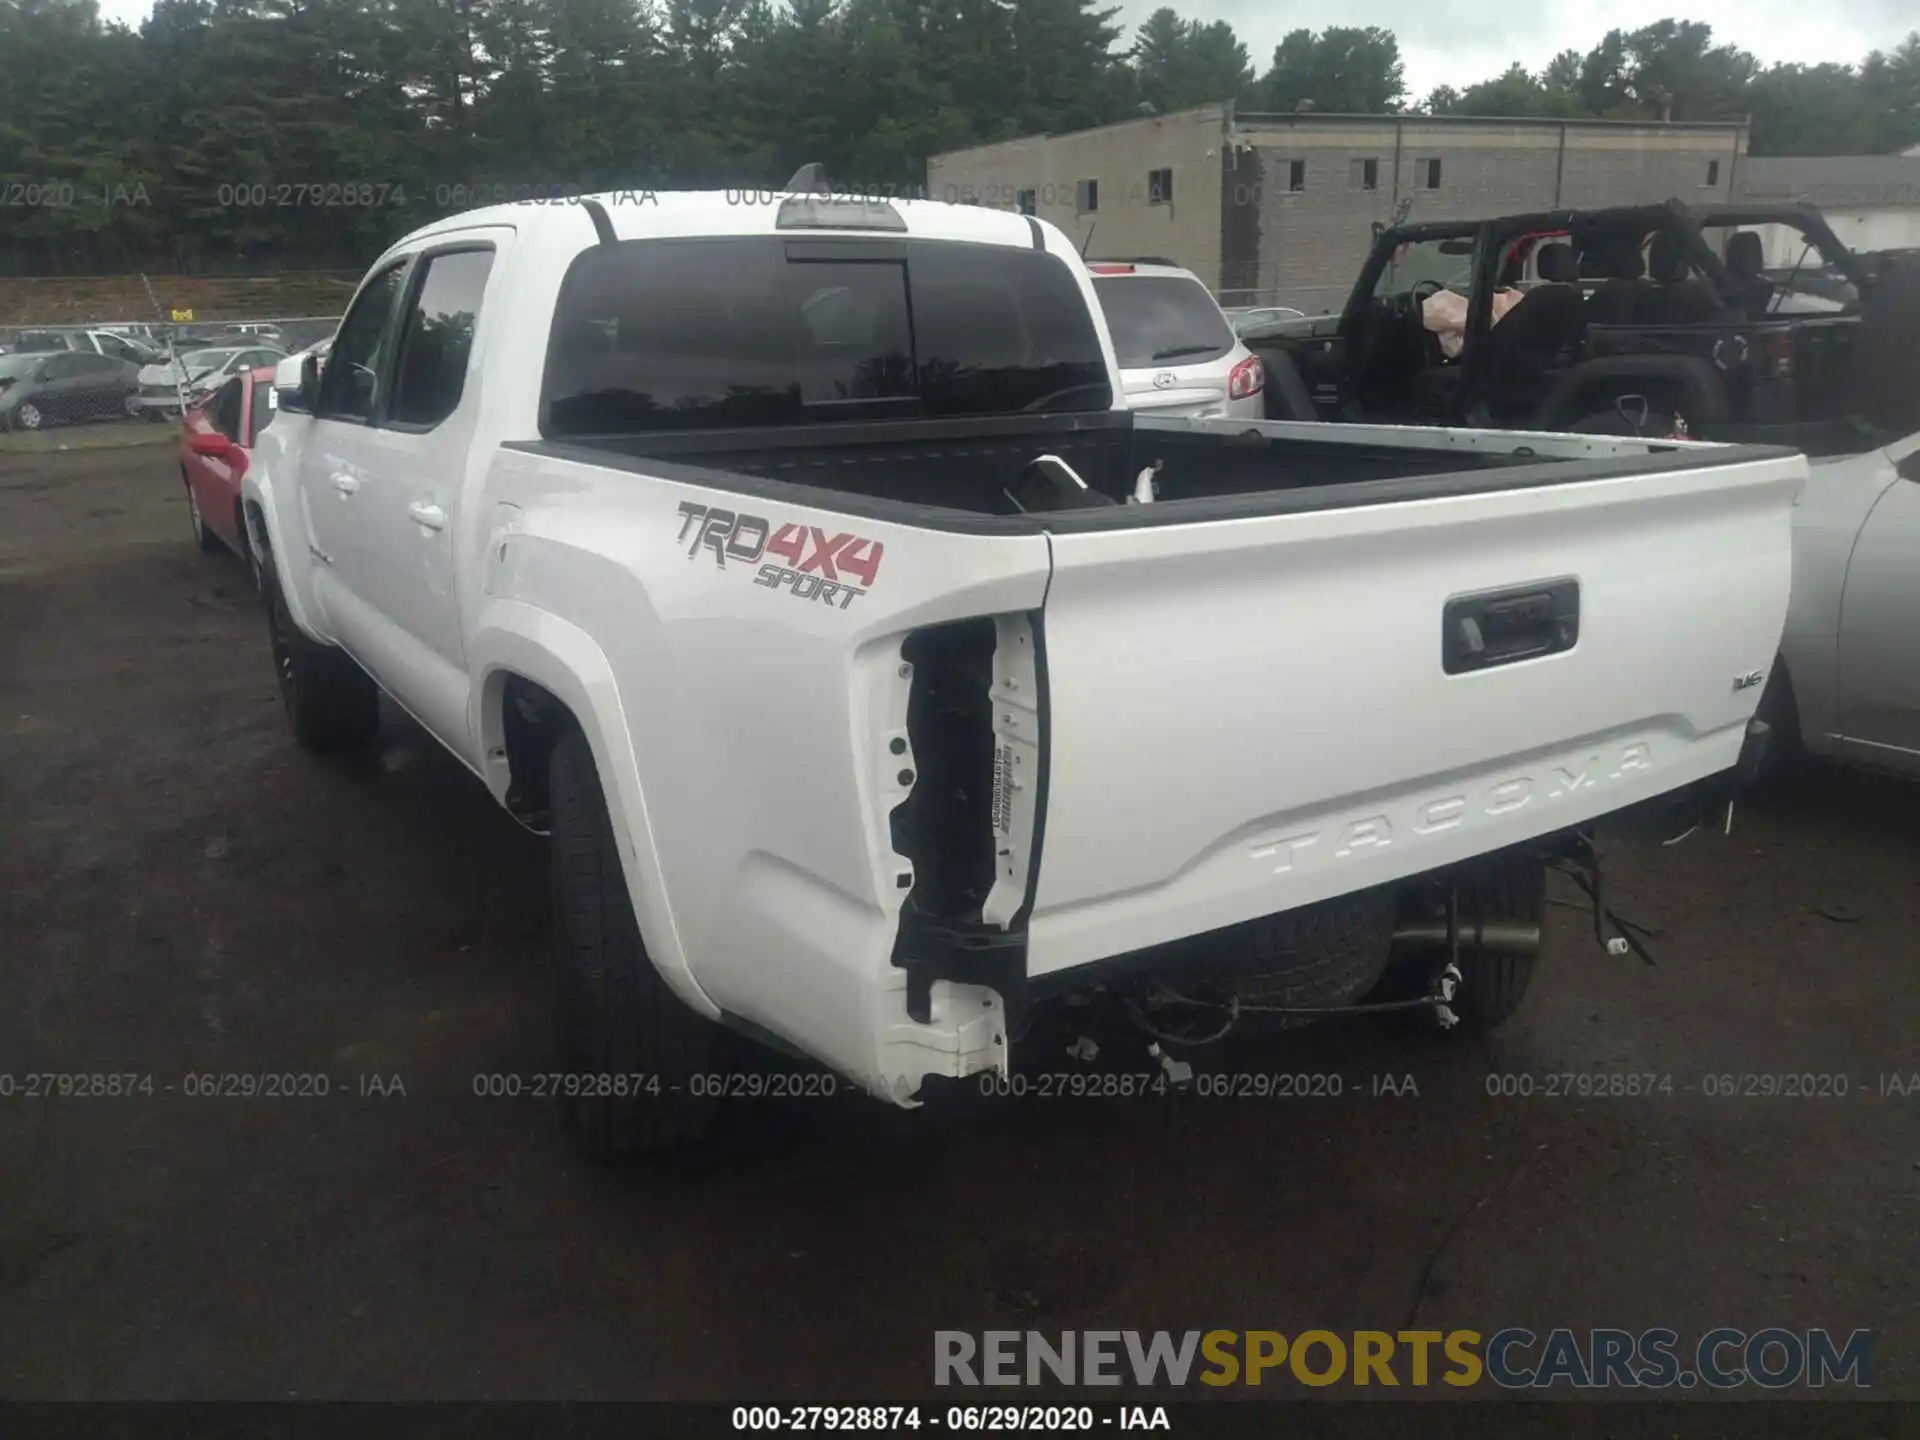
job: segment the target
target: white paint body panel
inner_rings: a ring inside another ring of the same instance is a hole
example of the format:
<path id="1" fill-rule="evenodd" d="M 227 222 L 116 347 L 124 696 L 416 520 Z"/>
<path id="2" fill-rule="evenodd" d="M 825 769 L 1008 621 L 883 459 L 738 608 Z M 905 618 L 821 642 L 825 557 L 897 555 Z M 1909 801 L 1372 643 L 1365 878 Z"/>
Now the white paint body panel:
<path id="1" fill-rule="evenodd" d="M 1803 471 L 1797 459 L 1178 528 L 1057 536 L 1045 619 L 1054 746 L 1028 969 L 1044 972 L 1301 905 L 1501 848 L 1667 791 L 1734 765 L 1758 695 L 1732 690 L 1736 672 L 1769 665 L 1786 609 L 1790 570 L 1788 508 Z M 1580 580 L 1581 632 L 1572 651 L 1475 674 L 1445 676 L 1437 662 L 1442 610 L 1449 597 L 1567 576 Z"/>
<path id="2" fill-rule="evenodd" d="M 1806 475 L 1797 457 L 1375 506 L 1100 532 L 1020 533 L 876 520 L 677 471 L 679 479 L 512 447 L 536 436 L 545 341 L 562 275 L 595 233 L 577 206 L 506 206 L 443 222 L 407 238 L 383 259 L 451 240 L 491 237 L 498 245 L 460 410 L 439 432 L 345 444 L 310 416 L 281 407 L 244 482 L 299 626 L 349 650 L 497 796 L 508 792 L 501 695 L 513 675 L 541 684 L 571 709 L 591 743 L 646 948 L 668 985 L 700 1012 L 742 1016 L 857 1080 L 888 1088 L 1007 1063 L 985 990 L 936 982 L 929 1022 L 911 1022 L 893 950 L 904 889 L 888 822 L 915 758 L 889 750 L 905 733 L 907 632 L 951 619 L 996 615 L 1002 644 L 1018 644 L 1023 614 L 1042 614 L 1044 707 L 1027 661 L 996 659 L 995 694 L 1011 701 L 994 725 L 1009 756 L 1049 755 L 1049 792 L 1010 803 L 1011 829 L 1042 829 L 989 909 L 1006 917 L 1032 865 L 1029 972 L 1050 972 L 1420 871 L 1603 813 L 1731 766 L 1758 692 L 1733 693 L 1730 679 L 1774 654 L 1788 595 L 1789 497 Z M 1452 594 L 1570 574 L 1582 581 L 1582 638 L 1572 653 L 1454 680 L 1439 674 L 1440 608 Z M 877 580 L 846 609 L 756 584 L 753 564 L 725 563 L 684 534 L 683 504 L 734 511 L 884 545 Z M 1635 440 L 1232 421 L 1212 428 L 1416 448 L 1494 449 L 1587 458 L 1644 453 Z M 622 237 L 773 233 L 776 209 L 664 194 L 656 204 L 607 203 Z M 1022 216 L 924 203 L 900 205 L 913 235 L 1026 246 L 1034 234 Z M 302 486 L 340 461 L 364 472 L 346 511 L 377 485 L 390 503 L 308 530 Z M 406 527 L 407 504 L 431 498 L 449 517 L 439 532 Z M 1079 281 L 1120 399 L 1112 345 L 1085 273 Z M 1065 237 L 1041 224 L 1045 247 L 1072 263 Z"/>
<path id="3" fill-rule="evenodd" d="M 1781 650 L 1792 683 L 1803 742 L 1814 753 L 1920 775 L 1920 592 L 1920 479 L 1902 477 L 1920 472 L 1920 434 L 1881 449 L 1812 463 L 1804 496 L 1793 516 L 1794 590 Z"/>

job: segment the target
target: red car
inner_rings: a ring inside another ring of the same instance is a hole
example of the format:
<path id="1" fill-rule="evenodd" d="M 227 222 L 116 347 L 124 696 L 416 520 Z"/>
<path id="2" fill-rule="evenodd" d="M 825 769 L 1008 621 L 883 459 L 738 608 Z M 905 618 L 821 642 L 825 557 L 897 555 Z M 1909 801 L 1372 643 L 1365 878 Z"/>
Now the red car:
<path id="1" fill-rule="evenodd" d="M 275 412 L 272 394 L 274 369 L 264 367 L 239 372 L 200 403 L 190 406 L 183 417 L 180 465 L 194 537 L 201 551 L 228 549 L 248 562 L 258 583 L 259 568 L 249 544 L 241 509 L 241 485 L 257 435 L 271 422 Z"/>

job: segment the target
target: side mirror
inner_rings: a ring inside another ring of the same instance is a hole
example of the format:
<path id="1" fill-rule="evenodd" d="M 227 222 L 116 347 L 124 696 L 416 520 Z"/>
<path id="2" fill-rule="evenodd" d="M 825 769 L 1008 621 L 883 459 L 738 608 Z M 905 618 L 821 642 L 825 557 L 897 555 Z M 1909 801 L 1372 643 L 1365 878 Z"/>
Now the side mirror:
<path id="1" fill-rule="evenodd" d="M 211 458 L 222 459 L 227 458 L 233 450 L 233 442 L 225 435 L 218 432 L 196 432 L 187 435 L 187 447 L 193 453 Z"/>
<path id="2" fill-rule="evenodd" d="M 299 400 L 302 408 L 311 413 L 317 413 L 322 373 L 321 362 L 317 355 L 310 353 L 303 358 L 300 375 Z"/>

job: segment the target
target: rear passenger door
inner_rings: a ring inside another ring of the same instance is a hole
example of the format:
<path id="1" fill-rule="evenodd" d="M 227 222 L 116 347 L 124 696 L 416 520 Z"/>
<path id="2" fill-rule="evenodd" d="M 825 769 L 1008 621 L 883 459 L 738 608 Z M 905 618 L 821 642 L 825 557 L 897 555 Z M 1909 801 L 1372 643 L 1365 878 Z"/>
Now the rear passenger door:
<path id="1" fill-rule="evenodd" d="M 479 403 L 475 341 L 497 255 L 511 231 L 476 232 L 416 255 L 401 298 L 389 383 L 379 399 L 374 420 L 361 437 L 362 488 L 356 499 L 363 570 L 358 581 L 374 615 L 369 664 L 406 676 L 408 707 L 448 745 L 468 755 L 467 691 L 456 558 L 462 553 L 457 526 L 464 520 L 485 521 L 460 515 L 460 501 Z M 483 542 L 477 538 L 464 549 L 476 554 Z"/>
<path id="2" fill-rule="evenodd" d="M 80 353 L 67 351 L 49 355 L 36 375 L 40 383 L 39 393 L 32 398 L 43 415 L 49 419 L 69 420 L 79 418 L 82 412 L 83 383 L 81 377 L 82 357 Z"/>

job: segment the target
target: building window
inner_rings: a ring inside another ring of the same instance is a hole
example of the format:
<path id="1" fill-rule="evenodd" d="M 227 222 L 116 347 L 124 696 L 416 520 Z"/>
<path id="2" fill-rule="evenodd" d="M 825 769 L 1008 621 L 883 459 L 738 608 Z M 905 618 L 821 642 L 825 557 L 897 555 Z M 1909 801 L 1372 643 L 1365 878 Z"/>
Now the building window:
<path id="1" fill-rule="evenodd" d="M 1707 163 L 1707 168 L 1705 184 L 1709 187 L 1717 186 L 1719 179 L 1720 161 L 1712 160 Z"/>
<path id="2" fill-rule="evenodd" d="M 1148 179 L 1148 204 L 1167 204 L 1173 201 L 1173 183 L 1171 167 L 1149 170 Z"/>
<path id="3" fill-rule="evenodd" d="M 1440 189 L 1442 168 L 1440 158 L 1426 158 L 1419 162 L 1423 187 L 1430 190 Z"/>
<path id="4" fill-rule="evenodd" d="M 1016 207 L 1019 213 L 1023 215 L 1032 216 L 1036 214 L 1036 189 L 1021 189 L 1016 191 Z"/>
<path id="5" fill-rule="evenodd" d="M 1079 214 L 1098 212 L 1098 182 L 1094 179 L 1078 181 L 1076 188 L 1076 208 Z"/>
<path id="6" fill-rule="evenodd" d="M 1350 162 L 1350 188 L 1369 191 L 1378 189 L 1378 176 L 1379 166 L 1378 159 L 1355 159 Z"/>
<path id="7" fill-rule="evenodd" d="M 1290 160 L 1288 166 L 1288 188 L 1290 192 L 1303 192 L 1306 187 L 1306 169 L 1304 160 Z"/>

